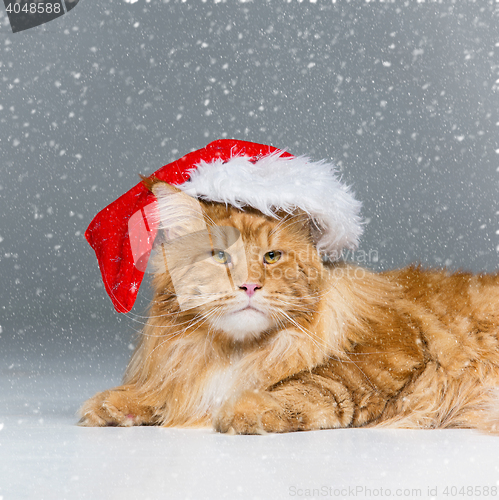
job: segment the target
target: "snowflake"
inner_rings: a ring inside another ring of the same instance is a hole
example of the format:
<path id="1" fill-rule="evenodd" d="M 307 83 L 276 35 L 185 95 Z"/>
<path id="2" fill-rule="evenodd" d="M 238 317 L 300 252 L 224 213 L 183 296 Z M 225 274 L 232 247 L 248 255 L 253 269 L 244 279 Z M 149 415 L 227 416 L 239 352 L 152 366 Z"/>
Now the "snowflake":
<path id="1" fill-rule="evenodd" d="M 134 293 L 136 292 L 138 288 L 138 284 L 137 282 L 133 282 L 130 287 L 130 292 Z"/>

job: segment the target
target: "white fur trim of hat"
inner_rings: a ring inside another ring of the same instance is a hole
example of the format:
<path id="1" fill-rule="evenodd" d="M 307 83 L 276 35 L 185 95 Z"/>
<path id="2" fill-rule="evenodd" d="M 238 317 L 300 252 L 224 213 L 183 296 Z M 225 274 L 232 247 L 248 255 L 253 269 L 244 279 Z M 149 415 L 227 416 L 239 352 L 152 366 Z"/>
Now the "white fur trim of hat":
<path id="1" fill-rule="evenodd" d="M 314 237 L 317 250 L 322 256 L 332 260 L 337 260 L 345 249 L 356 250 L 363 229 L 360 213 L 361 203 L 356 200 L 349 186 L 342 183 L 333 164 L 323 161 L 312 161 L 304 156 L 282 156 L 282 150 L 254 160 L 245 156 L 235 156 L 226 161 L 216 159 L 210 162 L 201 161 L 189 172 L 190 180 L 176 186 L 191 196 L 210 201 L 228 204 L 241 209 L 248 205 L 267 215 L 275 217 L 277 211 L 292 212 L 296 207 L 306 212 L 313 222 L 316 229 Z"/>

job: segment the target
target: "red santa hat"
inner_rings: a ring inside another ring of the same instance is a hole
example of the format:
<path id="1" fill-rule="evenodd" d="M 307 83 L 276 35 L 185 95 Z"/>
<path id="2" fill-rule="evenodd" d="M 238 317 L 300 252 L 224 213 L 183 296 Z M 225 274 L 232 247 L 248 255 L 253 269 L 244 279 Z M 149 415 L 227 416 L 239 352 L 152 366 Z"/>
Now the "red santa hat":
<path id="1" fill-rule="evenodd" d="M 243 141 L 225 139 L 212 142 L 202 149 L 190 153 L 158 170 L 150 176 L 176 186 L 191 196 L 201 199 L 229 204 L 239 208 L 250 206 L 268 215 L 274 216 L 278 210 L 291 211 L 298 207 L 309 215 L 316 229 L 314 238 L 317 250 L 320 254 L 332 260 L 337 260 L 344 249 L 355 249 L 363 229 L 359 213 L 361 205 L 354 197 L 349 188 L 339 180 L 334 166 L 324 161 L 313 162 L 306 157 L 293 155 L 270 146 Z M 156 196 L 140 183 L 95 215 L 85 234 L 86 239 L 95 251 L 106 290 L 118 312 L 129 312 L 133 306 L 147 265 L 161 217 L 158 213 Z"/>

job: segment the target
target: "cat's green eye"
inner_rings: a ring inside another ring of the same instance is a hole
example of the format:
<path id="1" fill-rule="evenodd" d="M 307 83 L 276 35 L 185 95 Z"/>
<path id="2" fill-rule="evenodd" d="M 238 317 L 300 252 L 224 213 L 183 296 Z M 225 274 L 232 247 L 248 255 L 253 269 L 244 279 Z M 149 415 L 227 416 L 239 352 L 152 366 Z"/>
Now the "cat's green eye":
<path id="1" fill-rule="evenodd" d="M 232 261 L 230 255 L 222 250 L 218 250 L 216 249 L 212 251 L 212 256 L 214 260 L 218 263 L 223 264 L 228 264 Z"/>
<path id="2" fill-rule="evenodd" d="M 267 264 L 273 264 L 277 262 L 281 258 L 282 254 L 282 252 L 278 251 L 268 251 L 264 256 L 264 262 Z"/>

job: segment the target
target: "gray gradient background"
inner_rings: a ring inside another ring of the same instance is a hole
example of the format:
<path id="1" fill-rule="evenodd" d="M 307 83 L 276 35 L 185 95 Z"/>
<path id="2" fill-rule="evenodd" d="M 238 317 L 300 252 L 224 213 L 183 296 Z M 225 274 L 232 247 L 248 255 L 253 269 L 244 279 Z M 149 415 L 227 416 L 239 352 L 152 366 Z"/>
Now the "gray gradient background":
<path id="1" fill-rule="evenodd" d="M 5 12 L 0 8 L 0 336 L 29 336 L 44 324 L 67 350 L 73 324 L 122 323 L 127 332 L 137 328 L 132 318 L 116 314 L 101 284 L 97 261 L 82 235 L 95 214 L 138 182 L 138 173 L 147 174 L 186 153 L 219 138 L 237 138 L 286 148 L 292 153 L 333 160 L 361 200 L 367 224 L 361 250 L 377 250 L 380 260 L 367 263 L 373 269 L 385 269 L 419 261 L 427 265 L 491 271 L 497 268 L 498 100 L 499 5 L 493 1 L 425 3 L 410 2 L 316 1 L 193 2 L 138 1 L 132 5 L 121 0 L 83 1 L 70 13 L 44 26 L 12 35 Z M 145 285 L 135 312 L 141 312 L 149 294 Z"/>

